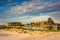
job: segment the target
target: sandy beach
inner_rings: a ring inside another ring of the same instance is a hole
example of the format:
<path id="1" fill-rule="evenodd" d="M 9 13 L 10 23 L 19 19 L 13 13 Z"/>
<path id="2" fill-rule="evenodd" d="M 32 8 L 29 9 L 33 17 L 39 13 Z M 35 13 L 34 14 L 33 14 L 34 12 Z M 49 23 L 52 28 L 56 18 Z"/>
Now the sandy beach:
<path id="1" fill-rule="evenodd" d="M 0 30 L 0 40 L 60 40 L 60 32 L 52 32 L 41 34 L 35 33 L 31 33 L 33 34 L 28 33 L 22 34 L 24 33 L 20 34 L 19 34 L 15 32 L 11 32 Z"/>
<path id="2" fill-rule="evenodd" d="M 33 37 L 33 35 L 29 37 L 24 39 L 25 40 L 60 40 L 60 32 L 53 32 L 55 33 L 50 33 L 39 35 L 34 35 Z"/>
<path id="3" fill-rule="evenodd" d="M 15 32 L 10 32 L 2 30 L 0 30 L 0 40 L 22 40 L 24 38 L 29 36 L 29 34 L 19 34 Z"/>

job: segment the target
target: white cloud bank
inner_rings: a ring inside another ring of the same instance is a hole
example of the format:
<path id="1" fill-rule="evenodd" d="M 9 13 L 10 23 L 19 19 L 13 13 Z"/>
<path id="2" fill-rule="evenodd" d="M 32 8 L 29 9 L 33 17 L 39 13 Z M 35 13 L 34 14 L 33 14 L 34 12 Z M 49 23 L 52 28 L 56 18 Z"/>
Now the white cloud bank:
<path id="1" fill-rule="evenodd" d="M 20 15 L 25 13 L 28 12 L 36 12 L 46 7 L 48 4 L 47 2 L 42 2 L 39 0 L 35 1 L 37 0 L 34 0 L 30 2 L 25 2 L 25 0 L 22 4 L 22 7 L 21 5 L 17 5 L 13 7 L 10 7 L 12 8 L 8 11 L 6 11 L 12 15 L 13 14 L 20 14 Z"/>
<path id="2" fill-rule="evenodd" d="M 25 14 L 31 12 L 36 12 L 41 11 L 46 9 L 50 10 L 48 9 L 52 9 L 50 8 L 53 7 L 55 5 L 57 5 L 57 2 L 56 4 L 54 3 L 55 4 L 50 4 L 47 2 L 42 2 L 39 0 L 34 0 L 30 2 L 23 2 L 21 7 L 21 5 L 17 5 L 13 7 L 10 7 L 12 8 L 8 11 L 6 12 L 8 13 L 7 16 L 11 16 L 10 17 L 16 14 L 17 16 L 17 14 L 21 16 L 22 14 L 23 16 L 13 17 L 12 20 L 19 21 L 23 23 L 24 23 L 28 22 L 26 23 L 31 22 L 38 21 L 45 20 L 51 16 L 52 17 L 57 17 L 56 14 L 59 12 L 53 13 L 55 12 L 50 13 L 49 12 L 47 16 L 47 14 L 45 15 L 33 16 L 25 15 L 27 16 L 25 16 L 23 14 Z M 58 19 L 56 18 L 54 19 L 57 20 L 59 23 L 60 21 L 58 21 L 59 18 L 58 16 Z M 58 2 L 58 4 L 59 4 L 59 3 Z M 60 12 L 59 13 L 60 15 Z M 9 13 L 10 13 L 10 14 L 9 15 Z M 41 14 L 42 14 L 42 13 L 41 12 Z M 34 15 L 35 15 L 35 14 L 34 13 Z"/>

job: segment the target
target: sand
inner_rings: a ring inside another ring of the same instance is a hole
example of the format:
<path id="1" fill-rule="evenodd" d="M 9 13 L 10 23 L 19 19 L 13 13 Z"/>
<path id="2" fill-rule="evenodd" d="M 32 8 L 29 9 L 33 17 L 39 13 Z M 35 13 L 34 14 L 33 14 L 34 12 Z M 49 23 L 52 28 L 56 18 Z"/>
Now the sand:
<path id="1" fill-rule="evenodd" d="M 19 34 L 15 32 L 10 32 L 2 30 L 0 30 L 0 40 L 22 40 L 24 38 L 29 36 L 31 34 Z"/>
<path id="2" fill-rule="evenodd" d="M 60 32 L 53 32 L 49 33 L 40 35 L 36 35 L 36 34 L 28 37 L 22 40 L 60 40 Z"/>
<path id="3" fill-rule="evenodd" d="M 19 34 L 15 32 L 11 32 L 0 30 L 0 40 L 60 40 L 60 32 L 52 32 L 46 33 L 48 32 L 41 34 L 35 33 L 31 34 L 27 33 L 23 34 L 24 33 L 20 34 Z"/>

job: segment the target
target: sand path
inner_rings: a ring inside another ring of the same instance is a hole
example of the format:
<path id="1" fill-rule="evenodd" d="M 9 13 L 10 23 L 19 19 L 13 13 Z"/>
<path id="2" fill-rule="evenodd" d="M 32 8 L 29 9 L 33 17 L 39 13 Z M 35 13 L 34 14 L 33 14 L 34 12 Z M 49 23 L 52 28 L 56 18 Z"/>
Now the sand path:
<path id="1" fill-rule="evenodd" d="M 30 36 L 30 34 L 20 34 L 12 32 L 12 33 L 5 31 L 0 31 L 0 40 L 21 40 L 25 38 L 26 37 Z"/>
<path id="2" fill-rule="evenodd" d="M 36 34 L 31 36 L 24 39 L 22 40 L 60 40 L 60 32 L 51 32 L 53 33 L 49 33 L 40 35 L 36 35 Z"/>
<path id="3" fill-rule="evenodd" d="M 13 32 L 13 33 L 8 32 L 4 31 L 0 31 L 0 40 L 60 40 L 60 32 L 53 32 L 42 34 L 18 34 Z"/>

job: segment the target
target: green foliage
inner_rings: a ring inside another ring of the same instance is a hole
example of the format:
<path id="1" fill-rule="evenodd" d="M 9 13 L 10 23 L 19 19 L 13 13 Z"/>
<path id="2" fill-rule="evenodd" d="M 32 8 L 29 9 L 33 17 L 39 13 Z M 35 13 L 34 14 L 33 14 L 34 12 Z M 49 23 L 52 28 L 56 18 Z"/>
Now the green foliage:
<path id="1" fill-rule="evenodd" d="M 57 27 L 57 30 L 60 30 L 60 27 Z"/>
<path id="2" fill-rule="evenodd" d="M 24 33 L 27 33 L 27 31 L 24 31 Z"/>
<path id="3" fill-rule="evenodd" d="M 48 21 L 53 20 L 50 18 L 48 18 Z"/>
<path id="4" fill-rule="evenodd" d="M 0 29 L 4 29 L 8 27 L 5 25 L 0 25 Z"/>
<path id="5" fill-rule="evenodd" d="M 50 26 L 46 28 L 49 30 L 53 30 L 53 28 L 54 27 Z"/>
<path id="6" fill-rule="evenodd" d="M 48 18 L 48 24 L 51 24 L 49 25 L 54 24 L 54 21 L 50 18 Z"/>
<path id="7" fill-rule="evenodd" d="M 21 26 L 16 26 L 17 29 L 21 29 L 23 27 Z"/>

